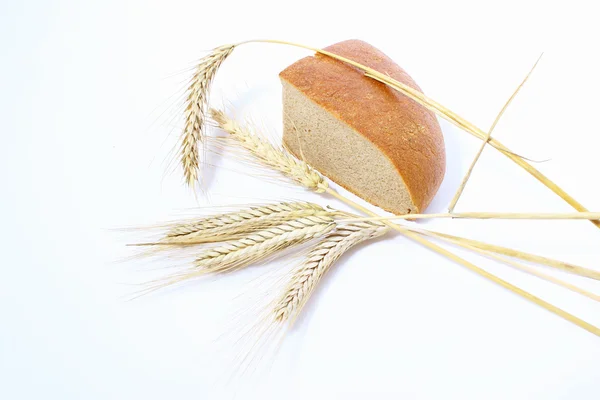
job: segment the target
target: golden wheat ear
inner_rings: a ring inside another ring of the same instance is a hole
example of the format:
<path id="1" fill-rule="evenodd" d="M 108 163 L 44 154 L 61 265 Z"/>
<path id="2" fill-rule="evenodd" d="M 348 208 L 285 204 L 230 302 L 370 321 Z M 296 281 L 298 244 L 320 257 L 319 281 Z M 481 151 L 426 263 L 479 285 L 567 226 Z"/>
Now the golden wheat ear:
<path id="1" fill-rule="evenodd" d="M 204 135 L 204 129 L 209 97 L 210 88 L 216 74 L 221 65 L 232 52 L 236 45 L 224 45 L 214 49 L 206 56 L 201 59 L 196 68 L 187 91 L 187 98 L 185 104 L 185 126 L 180 141 L 180 157 L 186 183 L 189 187 L 194 187 L 198 184 L 200 163 L 199 146 L 203 143 Z"/>
<path id="2" fill-rule="evenodd" d="M 332 216 L 336 214 L 316 204 L 308 202 L 284 202 L 254 206 L 229 213 L 216 215 L 196 220 L 173 224 L 161 238 L 158 244 L 196 244 L 213 243 L 239 239 L 253 232 L 275 226 L 287 221 L 314 216 Z"/>
<path id="3" fill-rule="evenodd" d="M 273 320 L 278 323 L 292 322 L 297 317 L 325 274 L 342 255 L 357 244 L 384 235 L 392 229 L 381 223 L 374 223 L 367 221 L 341 225 L 322 239 L 310 252 L 304 262 L 296 269 L 278 301 L 274 305 L 272 312 Z"/>
<path id="4" fill-rule="evenodd" d="M 225 138 L 226 143 L 235 146 L 240 147 L 246 151 L 251 155 L 250 160 L 256 165 L 263 166 L 275 171 L 303 187 L 318 193 L 323 193 L 329 185 L 326 179 L 316 170 L 286 151 L 279 145 L 274 144 L 248 126 L 243 126 L 236 121 L 230 118 L 222 111 L 214 109 L 210 109 L 210 115 L 216 126 L 229 135 Z"/>
<path id="5" fill-rule="evenodd" d="M 347 224 L 338 224 L 335 229 L 331 231 L 311 247 L 300 263 L 277 280 L 275 284 L 266 294 L 268 301 L 259 307 L 259 311 L 255 320 L 240 333 L 236 344 L 238 348 L 235 363 L 237 369 L 242 375 L 248 371 L 254 370 L 256 366 L 271 355 L 276 354 L 286 333 L 292 326 L 313 294 L 318 288 L 324 276 L 343 255 L 353 247 L 361 243 L 381 236 L 389 232 L 390 228 L 379 222 L 366 221 Z"/>

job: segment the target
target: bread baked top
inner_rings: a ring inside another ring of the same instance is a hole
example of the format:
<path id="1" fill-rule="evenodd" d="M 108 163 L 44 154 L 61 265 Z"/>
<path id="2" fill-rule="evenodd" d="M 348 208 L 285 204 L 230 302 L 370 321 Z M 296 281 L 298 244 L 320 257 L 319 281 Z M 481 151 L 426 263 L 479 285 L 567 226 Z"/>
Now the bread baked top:
<path id="1" fill-rule="evenodd" d="M 383 84 L 365 76 L 363 72 L 356 68 L 327 56 L 317 54 L 299 60 L 280 73 L 280 78 L 293 86 L 325 110 L 353 129 L 377 147 L 390 161 L 400 174 L 416 208 L 413 212 L 420 212 L 428 206 L 439 188 L 445 173 L 445 153 L 443 136 L 436 118 L 434 114 L 399 92 Z M 328 51 L 358 62 L 385 74 L 417 90 L 422 90 L 407 73 L 382 52 L 367 43 L 357 40 L 348 40 L 326 47 Z"/>

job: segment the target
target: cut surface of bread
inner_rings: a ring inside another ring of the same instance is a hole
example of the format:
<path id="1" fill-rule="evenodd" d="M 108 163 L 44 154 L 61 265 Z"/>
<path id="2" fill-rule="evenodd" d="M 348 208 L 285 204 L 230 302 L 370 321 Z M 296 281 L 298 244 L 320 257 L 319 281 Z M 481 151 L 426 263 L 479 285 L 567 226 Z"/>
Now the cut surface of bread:
<path id="1" fill-rule="evenodd" d="M 395 214 L 422 212 L 431 201 L 443 179 L 445 168 L 445 155 L 443 137 L 434 115 L 405 96 L 384 85 L 369 78 L 355 68 L 325 56 L 317 55 L 305 58 L 291 65 L 280 74 L 283 86 L 284 124 L 284 145 L 294 154 L 308 163 L 333 181 L 371 203 Z M 384 73 L 416 89 L 421 90 L 404 71 L 380 51 L 362 41 L 352 40 L 339 43 L 325 49 L 354 60 Z"/>
<path id="2" fill-rule="evenodd" d="M 410 197 L 405 184 L 389 159 L 371 142 L 344 123 L 333 117 L 326 111 L 291 85 L 284 83 L 284 103 L 290 112 L 284 119 L 284 145 L 297 157 L 306 161 L 333 181 L 368 201 L 389 211 L 405 214 L 417 209 Z"/>

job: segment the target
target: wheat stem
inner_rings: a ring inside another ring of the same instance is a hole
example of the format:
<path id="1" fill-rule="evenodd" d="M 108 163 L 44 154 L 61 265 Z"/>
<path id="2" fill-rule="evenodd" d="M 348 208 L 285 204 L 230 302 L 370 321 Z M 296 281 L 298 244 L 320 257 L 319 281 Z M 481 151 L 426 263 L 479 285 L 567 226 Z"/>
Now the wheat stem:
<path id="1" fill-rule="evenodd" d="M 534 268 L 519 263 L 490 251 L 483 250 L 473 246 L 469 246 L 468 248 L 481 254 L 490 257 L 513 267 L 519 270 L 542 279 L 589 298 L 600 302 L 600 296 L 585 290 L 579 287 L 547 274 L 538 271 Z"/>
<path id="2" fill-rule="evenodd" d="M 541 256 L 532 254 L 509 248 L 474 240 L 439 232 L 412 227 L 409 227 L 411 231 L 420 233 L 424 235 L 450 242 L 463 247 L 466 245 L 489 251 L 511 257 L 553 268 L 569 273 L 596 280 L 600 280 L 600 272 L 587 268 Z"/>
<path id="3" fill-rule="evenodd" d="M 401 219 L 405 220 L 422 219 L 453 218 L 451 219 L 500 219 L 511 220 L 515 219 L 534 220 L 600 220 L 600 212 L 586 212 L 564 213 L 507 213 L 485 212 L 463 212 L 459 213 L 440 213 L 418 214 L 395 215 L 387 217 L 383 216 L 365 218 L 349 219 L 342 220 L 346 222 L 365 220 L 376 220 L 380 221 Z"/>
<path id="4" fill-rule="evenodd" d="M 476 164 L 481 156 L 484 149 L 490 140 L 493 132 L 501 118 L 507 109 L 531 75 L 540 61 L 543 54 L 542 53 L 537 60 L 529 72 L 504 105 L 498 114 L 482 143 L 460 185 L 452 199 L 447 212 L 453 212 L 455 207 L 459 200 L 470 178 Z"/>
<path id="5" fill-rule="evenodd" d="M 511 249 L 500 248 L 480 242 L 471 241 L 463 238 L 449 235 L 445 235 L 423 229 L 412 227 L 406 227 L 409 231 L 441 240 L 472 251 L 479 254 L 493 258 L 504 263 L 512 266 L 517 269 L 553 283 L 597 301 L 600 301 L 600 296 L 596 295 L 576 286 L 549 275 L 539 272 L 535 269 L 516 262 L 508 257 L 515 257 L 515 251 Z M 585 270 L 586 274 L 576 273 L 578 275 L 586 277 L 600 276 L 600 273 L 580 267 L 575 267 Z M 508 251 L 503 258 L 503 249 Z M 521 258 L 527 261 L 532 261 L 524 257 L 516 257 Z M 564 272 L 574 273 L 573 269 Z M 551 260 L 552 262 L 560 263 L 559 261 Z M 538 262 L 539 264 L 546 265 L 546 264 Z M 590 276 L 585 275 L 590 274 Z"/>
<path id="6" fill-rule="evenodd" d="M 517 262 L 506 257 L 504 257 L 492 251 L 483 249 L 469 244 L 461 240 L 451 240 L 447 238 L 440 237 L 433 235 L 429 235 L 422 230 L 418 229 L 408 228 L 409 230 L 429 236 L 434 237 L 470 250 L 479 254 L 490 257 L 513 267 L 517 269 L 530 274 L 584 296 L 596 301 L 600 301 L 600 296 L 585 290 L 574 285 L 549 275 L 539 272 L 535 269 Z"/>

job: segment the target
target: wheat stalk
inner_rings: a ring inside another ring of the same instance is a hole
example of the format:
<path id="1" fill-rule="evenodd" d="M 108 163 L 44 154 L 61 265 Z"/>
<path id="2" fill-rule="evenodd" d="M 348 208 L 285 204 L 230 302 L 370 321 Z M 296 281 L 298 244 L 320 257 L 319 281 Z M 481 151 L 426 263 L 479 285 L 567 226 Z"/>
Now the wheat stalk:
<path id="1" fill-rule="evenodd" d="M 600 296 L 578 287 L 572 284 L 559 279 L 547 274 L 540 272 L 533 268 L 517 262 L 509 258 L 502 256 L 490 251 L 480 249 L 473 246 L 472 250 L 485 256 L 487 256 L 503 263 L 511 266 L 516 269 L 552 283 L 596 301 L 600 302 Z"/>
<path id="2" fill-rule="evenodd" d="M 387 217 L 384 216 L 380 217 L 360 218 L 356 220 L 378 220 L 380 221 L 401 219 L 405 220 L 422 219 L 453 218 L 451 219 L 497 219 L 512 220 L 516 219 L 533 220 L 600 220 L 600 212 L 585 212 L 563 213 L 510 213 L 488 212 L 464 212 L 460 213 L 440 213 L 418 214 L 395 215 Z M 346 219 L 345 222 L 355 221 L 355 219 Z"/>
<path id="3" fill-rule="evenodd" d="M 512 249 L 508 249 L 489 245 L 471 240 L 413 227 L 406 227 L 409 231 L 434 238 L 472 251 L 481 255 L 489 257 L 520 270 L 567 289 L 597 301 L 600 301 L 600 296 L 597 295 L 564 281 L 549 275 L 539 272 L 535 269 L 517 262 L 510 258 L 511 257 L 522 259 L 526 261 L 535 262 L 545 266 L 552 266 L 561 270 L 596 280 L 600 279 L 600 272 L 588 269 L 533 255 L 525 253 L 530 258 L 524 257 L 520 254 L 514 254 Z M 546 262 L 539 262 L 538 257 Z M 551 260 L 551 263 L 546 263 Z"/>
<path id="4" fill-rule="evenodd" d="M 470 239 L 439 232 L 426 230 L 421 228 L 409 227 L 411 231 L 427 236 L 445 241 L 466 248 L 474 248 L 495 253 L 548 267 L 551 267 L 569 273 L 596 280 L 600 280 L 600 271 L 597 271 L 562 261 L 549 258 L 513 249 Z"/>
<path id="5" fill-rule="evenodd" d="M 390 231 L 390 228 L 380 223 L 360 222 L 342 225 L 322 239 L 308 255 L 305 261 L 294 273 L 282 296 L 275 304 L 273 310 L 273 319 L 278 322 L 286 322 L 292 317 L 297 316 L 315 289 L 321 279 L 330 268 L 344 253 L 357 244 L 380 236 Z"/>
<path id="6" fill-rule="evenodd" d="M 482 154 L 484 149 L 491 139 L 491 136 L 498 123 L 507 109 L 529 78 L 537 66 L 543 54 L 543 52 L 523 80 L 506 102 L 496 117 L 485 137 L 481 145 L 458 188 L 449 205 L 448 212 L 453 212 L 471 176 L 475 166 Z"/>
<path id="7" fill-rule="evenodd" d="M 301 161 L 289 153 L 271 143 L 253 132 L 247 127 L 242 126 L 234 120 L 228 117 L 224 112 L 211 108 L 210 113 L 212 118 L 219 128 L 228 133 L 230 137 L 240 146 L 250 152 L 260 164 L 273 169 L 302 186 L 318 193 L 324 192 L 328 186 L 327 182 L 321 174 L 304 162 Z"/>
<path id="8" fill-rule="evenodd" d="M 235 239 L 252 232 L 274 226 L 284 222 L 310 216 L 334 216 L 340 213 L 334 210 L 328 210 L 316 204 L 307 202 L 282 202 L 284 203 L 271 204 L 252 207 L 235 212 L 216 215 L 191 222 L 179 223 L 172 226 L 164 237 L 160 239 L 160 243 L 171 244 L 193 243 L 193 244 L 218 242 Z"/>
<path id="9" fill-rule="evenodd" d="M 188 95 L 186 100 L 185 117 L 185 124 L 181 139 L 180 149 L 181 157 L 181 161 L 186 182 L 191 187 L 197 184 L 198 177 L 198 172 L 200 163 L 198 146 L 203 141 L 206 112 L 208 103 L 208 96 L 212 82 L 220 66 L 231 53 L 234 49 L 236 45 L 225 45 L 216 48 L 199 61 L 187 91 Z"/>

